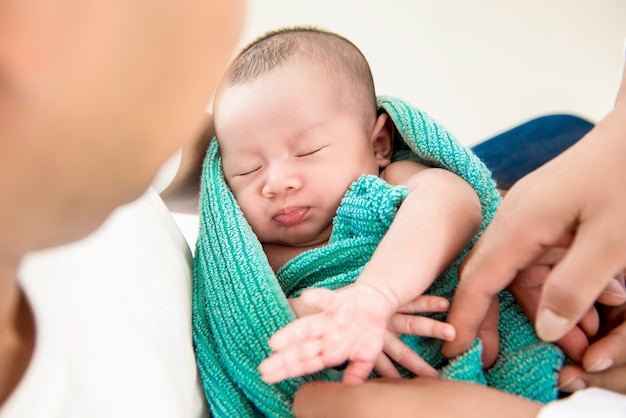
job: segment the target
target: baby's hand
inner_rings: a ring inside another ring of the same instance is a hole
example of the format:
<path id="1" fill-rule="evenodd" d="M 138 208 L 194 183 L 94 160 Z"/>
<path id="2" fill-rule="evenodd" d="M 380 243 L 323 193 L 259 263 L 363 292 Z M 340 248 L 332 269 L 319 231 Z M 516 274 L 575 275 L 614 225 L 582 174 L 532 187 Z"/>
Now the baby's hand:
<path id="1" fill-rule="evenodd" d="M 398 335 L 403 334 L 434 338 L 449 341 L 453 340 L 455 336 L 455 331 L 452 325 L 430 318 L 412 314 L 419 313 L 446 312 L 450 304 L 448 300 L 438 296 L 421 295 L 410 302 L 399 308 L 397 312 L 392 316 L 388 324 L 384 340 L 383 352 L 376 361 L 375 370 L 381 377 L 396 378 L 402 377 L 394 362 L 403 367 L 417 376 L 426 376 L 439 377 L 437 371 L 420 356 L 400 339 Z"/>
<path id="2" fill-rule="evenodd" d="M 269 345 L 276 352 L 262 362 L 259 369 L 265 382 L 274 383 L 289 378 L 311 373 L 349 361 L 342 380 L 347 383 L 360 383 L 366 380 L 382 350 L 388 320 L 394 312 L 392 302 L 379 291 L 366 285 L 355 285 L 334 291 L 320 288 L 307 290 L 302 296 L 302 301 L 321 310 L 322 312 L 298 319 L 277 332 L 269 339 Z"/>

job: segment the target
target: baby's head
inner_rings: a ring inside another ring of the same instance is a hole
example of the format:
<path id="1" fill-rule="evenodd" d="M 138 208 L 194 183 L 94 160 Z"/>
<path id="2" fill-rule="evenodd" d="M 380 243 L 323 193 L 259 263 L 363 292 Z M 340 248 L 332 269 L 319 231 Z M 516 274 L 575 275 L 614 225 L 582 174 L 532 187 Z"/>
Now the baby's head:
<path id="1" fill-rule="evenodd" d="M 215 130 L 220 149 L 225 177 L 249 223 L 262 242 L 296 246 L 316 245 L 328 241 L 333 218 L 343 196 L 351 183 L 364 174 L 376 174 L 390 162 L 392 127 L 386 114 L 378 116 L 373 79 L 366 58 L 350 41 L 336 34 L 311 28 L 290 28 L 268 33 L 245 48 L 230 65 L 220 85 L 213 106 Z"/>
<path id="2" fill-rule="evenodd" d="M 290 67 L 292 71 L 312 72 L 323 78 L 330 88 L 327 92 L 343 106 L 348 106 L 357 114 L 362 115 L 364 124 L 372 124 L 375 118 L 376 108 L 376 99 L 373 79 L 368 62 L 359 49 L 347 39 L 337 34 L 310 27 L 296 27 L 276 30 L 263 35 L 244 48 L 233 61 L 224 76 L 215 101 L 217 108 L 220 101 L 220 96 L 224 91 L 236 86 L 244 86 L 252 83 L 264 75 L 280 68 Z"/>

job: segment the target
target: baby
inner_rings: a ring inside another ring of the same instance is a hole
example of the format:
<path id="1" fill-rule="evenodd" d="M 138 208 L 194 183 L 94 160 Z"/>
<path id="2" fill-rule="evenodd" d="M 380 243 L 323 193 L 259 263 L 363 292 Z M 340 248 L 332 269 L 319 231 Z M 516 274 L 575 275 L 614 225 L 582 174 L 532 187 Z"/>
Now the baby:
<path id="1" fill-rule="evenodd" d="M 402 356 L 382 349 L 392 337 L 387 330 L 393 314 L 422 293 L 451 298 L 457 283 L 456 272 L 462 257 L 494 214 L 500 198 L 486 166 L 425 114 L 398 99 L 377 98 L 367 60 L 351 42 L 336 34 L 312 28 L 291 28 L 268 33 L 244 49 L 230 65 L 217 91 L 213 106 L 216 139 L 209 147 L 202 175 L 200 231 L 194 263 L 194 340 L 206 394 L 213 412 L 237 410 L 247 414 L 289 414 L 296 389 L 309 379 L 340 379 L 347 382 L 362 382 L 386 360 L 388 370 L 394 360 L 403 365 Z M 503 333 L 502 360 L 490 375 L 482 370 L 480 342 L 451 362 L 440 354 L 441 340 L 403 335 L 399 338 L 430 364 L 424 373 L 489 384 L 531 398 L 556 395 L 553 387 L 561 356 L 537 340 L 531 325 L 511 299 L 503 299 L 500 324 L 515 328 Z M 438 322 L 440 334 L 426 328 L 423 336 L 454 339 L 454 330 Z M 432 319 L 415 315 L 416 320 L 432 325 Z M 518 363 L 527 358 L 534 359 L 528 367 Z M 413 375 L 399 366 L 398 375 Z"/>
<path id="2" fill-rule="evenodd" d="M 344 374 L 344 381 L 359 382 L 366 379 L 382 349 L 387 320 L 398 308 L 423 293 L 473 238 L 481 223 L 481 208 L 477 195 L 469 184 L 449 171 L 408 160 L 391 162 L 395 129 L 387 113 L 378 113 L 372 78 L 367 62 L 356 47 L 342 37 L 321 31 L 300 28 L 271 33 L 244 51 L 230 67 L 214 101 L 214 124 L 225 177 L 246 219 L 261 243 L 272 269 L 277 272 L 285 263 L 308 250 L 327 245 L 340 202 L 352 184 L 364 175 L 376 176 L 391 185 L 407 187 L 406 194 L 387 233 L 354 284 L 341 292 L 307 292 L 302 302 L 327 311 L 323 315 L 309 317 L 293 324 L 303 330 L 316 319 L 333 317 L 319 322 L 315 334 L 302 350 L 296 346 L 297 352 L 286 351 L 263 364 L 261 370 L 266 381 L 273 382 L 351 360 Z M 292 326 L 271 340 L 272 349 L 283 350 Z"/>

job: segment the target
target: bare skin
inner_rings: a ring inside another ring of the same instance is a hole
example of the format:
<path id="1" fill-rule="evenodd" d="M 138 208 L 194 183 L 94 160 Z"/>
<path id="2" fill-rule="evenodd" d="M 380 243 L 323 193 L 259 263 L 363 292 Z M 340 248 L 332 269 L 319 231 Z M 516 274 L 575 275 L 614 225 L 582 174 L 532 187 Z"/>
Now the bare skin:
<path id="1" fill-rule="evenodd" d="M 133 200 L 144 192 L 161 166 L 177 148 L 189 142 L 201 132 L 206 117 L 205 110 L 237 39 L 243 16 L 243 3 L 188 0 L 177 2 L 151 2 L 52 0 L 43 2 L 21 1 L 0 1 L 0 191 L 0 382 L 0 404 L 4 403 L 26 371 L 36 342 L 36 328 L 31 307 L 17 280 L 21 260 L 26 253 L 74 241 L 94 231 L 117 206 Z"/>
<path id="2" fill-rule="evenodd" d="M 626 167 L 616 156 L 626 153 L 626 129 L 623 121 L 626 117 L 626 69 L 614 109 L 575 146 L 523 179 L 511 188 L 495 218 L 469 255 L 461 271 L 459 287 L 456 292 L 449 318 L 459 334 L 457 339 L 444 345 L 445 355 L 453 356 L 465 350 L 474 338 L 495 294 L 513 281 L 518 273 L 555 247 L 566 248 L 565 255 L 550 269 L 538 298 L 529 298 L 527 310 L 536 312 L 536 325 L 539 336 L 548 341 L 559 340 L 578 324 L 598 298 L 610 296 L 613 304 L 623 303 L 626 297 L 623 287 L 611 285 L 612 279 L 621 273 L 626 263 L 626 241 L 622 232 L 625 228 L 626 196 L 621 191 L 626 178 Z M 612 354 L 607 351 L 606 356 L 615 364 L 625 363 L 621 356 L 612 359 Z M 584 359 L 583 364 L 597 363 Z"/>
<path id="3" fill-rule="evenodd" d="M 490 388 L 470 383 L 425 377 L 420 377 L 409 380 L 389 379 L 374 379 L 360 385 L 349 385 L 326 382 L 315 382 L 305 385 L 297 392 L 293 408 L 295 416 L 303 418 L 322 417 L 373 417 L 389 416 L 396 417 L 474 417 L 478 418 L 493 417 L 527 418 L 536 416 L 542 405 Z"/>

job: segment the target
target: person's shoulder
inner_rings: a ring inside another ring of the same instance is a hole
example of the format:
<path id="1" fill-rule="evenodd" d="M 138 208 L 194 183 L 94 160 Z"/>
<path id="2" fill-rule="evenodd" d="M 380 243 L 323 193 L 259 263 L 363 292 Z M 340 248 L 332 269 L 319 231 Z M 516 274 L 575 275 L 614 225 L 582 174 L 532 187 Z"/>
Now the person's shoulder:
<path id="1" fill-rule="evenodd" d="M 20 281 L 34 310 L 37 324 L 37 342 L 33 359 L 26 376 L 7 405 L 22 411 L 30 411 L 45 403 L 32 401 L 54 386 L 55 397 L 47 397 L 46 416 L 161 416 L 202 416 L 207 414 L 205 401 L 200 389 L 191 336 L 191 252 L 177 225 L 156 192 L 151 190 L 137 200 L 118 209 L 95 233 L 76 243 L 30 255 L 24 261 L 20 274 Z"/>
<path id="2" fill-rule="evenodd" d="M 430 168 L 430 167 L 412 160 L 406 159 L 408 160 L 399 160 L 391 163 L 381 172 L 379 176 L 388 183 L 392 185 L 404 185 L 416 174 Z"/>

